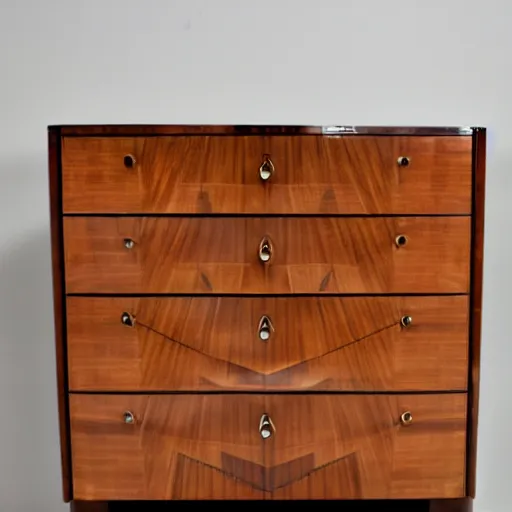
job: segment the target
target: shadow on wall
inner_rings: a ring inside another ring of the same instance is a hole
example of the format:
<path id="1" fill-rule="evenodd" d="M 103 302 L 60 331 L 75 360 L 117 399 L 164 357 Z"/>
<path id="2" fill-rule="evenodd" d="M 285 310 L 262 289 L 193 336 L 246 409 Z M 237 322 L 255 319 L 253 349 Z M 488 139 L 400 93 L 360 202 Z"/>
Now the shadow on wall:
<path id="1" fill-rule="evenodd" d="M 58 426 L 55 364 L 50 230 L 43 227 L 13 242 L 1 244 L 0 263 L 0 406 L 4 414 L 0 422 L 1 455 L 0 462 L 0 509 L 12 512 L 20 510 L 37 509 L 43 511 L 60 500 L 60 455 L 58 443 Z"/>

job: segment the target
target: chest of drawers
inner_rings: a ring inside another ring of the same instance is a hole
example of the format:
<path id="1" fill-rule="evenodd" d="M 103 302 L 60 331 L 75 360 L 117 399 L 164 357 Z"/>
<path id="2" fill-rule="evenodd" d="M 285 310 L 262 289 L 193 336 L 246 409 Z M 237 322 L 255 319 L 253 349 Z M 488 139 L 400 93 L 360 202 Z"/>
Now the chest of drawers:
<path id="1" fill-rule="evenodd" d="M 475 492 L 485 178 L 485 128 L 462 128 L 215 126 L 103 126 L 53 126 L 49 128 L 49 164 L 57 369 L 64 500 L 80 511 L 118 510 L 129 502 L 159 504 L 172 500 L 345 500 L 360 507 L 385 500 L 413 511 L 469 511 Z"/>

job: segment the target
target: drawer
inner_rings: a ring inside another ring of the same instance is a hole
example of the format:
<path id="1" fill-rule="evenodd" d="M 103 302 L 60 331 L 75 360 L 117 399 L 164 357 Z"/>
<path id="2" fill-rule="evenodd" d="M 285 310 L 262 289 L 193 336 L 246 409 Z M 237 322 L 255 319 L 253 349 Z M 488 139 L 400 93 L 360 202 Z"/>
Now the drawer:
<path id="1" fill-rule="evenodd" d="M 67 298 L 67 331 L 70 390 L 94 391 L 227 390 L 245 391 L 282 390 L 381 391 L 466 390 L 468 374 L 468 296 L 398 297 L 214 297 L 197 297 L 149 298 L 71 297 Z"/>
<path id="2" fill-rule="evenodd" d="M 241 499 L 432 498 L 450 498 L 464 496 L 466 394 L 431 395 L 144 395 L 70 395 L 71 443 L 75 499 L 95 500 Z"/>
<path id="3" fill-rule="evenodd" d="M 304 293 L 308 294 L 337 293 L 467 293 L 469 284 L 470 217 L 389 217 L 385 218 L 301 217 L 236 218 L 230 217 L 65 217 L 64 222 L 64 243 L 67 293 L 180 293 L 229 294 Z"/>
<path id="4" fill-rule="evenodd" d="M 62 144 L 63 209 L 65 213 L 229 213 L 320 214 L 349 213 L 353 214 L 458 213 L 469 214 L 471 210 L 472 140 L 469 136 L 240 136 L 155 136 L 151 137 L 64 137 Z M 398 165 L 399 157 L 408 157 L 408 165 Z"/>

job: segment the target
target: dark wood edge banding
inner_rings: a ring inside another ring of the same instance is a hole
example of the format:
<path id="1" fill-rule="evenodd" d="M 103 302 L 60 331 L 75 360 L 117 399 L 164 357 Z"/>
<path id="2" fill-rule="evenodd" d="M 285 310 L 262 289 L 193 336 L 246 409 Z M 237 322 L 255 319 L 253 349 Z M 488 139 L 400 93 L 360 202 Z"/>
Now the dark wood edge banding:
<path id="1" fill-rule="evenodd" d="M 430 500 L 430 504 L 428 512 L 473 512 L 473 499 L 468 497 L 463 498 L 447 499 L 438 499 Z"/>
<path id="2" fill-rule="evenodd" d="M 68 387 L 67 373 L 65 303 L 65 289 L 63 265 L 63 233 L 60 161 L 61 141 L 59 128 L 51 128 L 48 132 L 49 162 L 49 182 L 52 270 L 53 286 L 54 321 L 57 388 L 61 460 L 62 484 L 63 498 L 66 503 L 72 501 L 71 454 L 69 432 Z"/>
<path id="3" fill-rule="evenodd" d="M 466 495 L 474 498 L 476 494 L 476 471 L 479 391 L 480 369 L 482 298 L 483 278 L 484 238 L 485 190 L 486 150 L 486 130 L 482 128 L 476 131 L 473 136 L 473 185 L 472 218 L 471 265 L 470 304 L 470 319 L 469 370 L 468 417 L 466 471 Z"/>
<path id="4" fill-rule="evenodd" d="M 345 512 L 374 512 L 378 510 L 388 509 L 399 512 L 473 512 L 473 500 L 469 498 L 459 498 L 457 499 L 409 500 L 321 500 L 322 505 L 327 510 L 342 508 Z M 170 501 L 112 501 L 108 502 L 94 501 L 81 501 L 73 502 L 71 508 L 72 512 L 121 512 L 125 510 L 151 512 L 161 512 L 169 510 Z M 293 500 L 299 502 L 312 504 L 321 501 L 319 500 Z M 240 505 L 244 501 L 236 500 L 224 500 L 233 505 Z M 180 502 L 186 504 L 198 503 L 190 500 Z M 254 500 L 254 503 L 269 503 L 268 501 Z M 291 503 L 286 501 L 275 500 L 274 503 Z M 211 501 L 203 501 L 204 504 L 211 504 Z"/>
<path id="5" fill-rule="evenodd" d="M 324 135 L 328 136 L 351 135 L 379 135 L 450 136 L 470 136 L 482 129 L 474 127 L 439 127 L 421 126 L 417 127 L 395 126 L 354 126 L 340 125 L 306 126 L 276 125 L 56 125 L 48 128 L 60 130 L 61 136 L 152 136 L 175 135 L 285 135 Z"/>

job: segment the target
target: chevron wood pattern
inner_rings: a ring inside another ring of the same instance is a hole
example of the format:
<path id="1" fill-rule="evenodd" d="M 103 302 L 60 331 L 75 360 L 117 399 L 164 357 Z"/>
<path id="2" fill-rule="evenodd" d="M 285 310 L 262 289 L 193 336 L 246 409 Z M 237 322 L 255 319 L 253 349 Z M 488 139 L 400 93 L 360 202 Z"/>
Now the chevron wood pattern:
<path id="1" fill-rule="evenodd" d="M 361 214 L 398 213 L 471 213 L 471 138 L 455 136 L 424 136 L 420 137 L 392 136 L 324 137 L 302 136 L 169 136 L 165 137 L 64 137 L 62 142 L 63 204 L 65 213 L 109 212 L 114 213 L 273 213 L 282 214 L 299 213 L 322 214 L 345 213 Z M 275 172 L 268 182 L 261 181 L 258 169 L 268 154 L 275 167 Z M 410 165 L 401 168 L 396 161 L 400 156 L 410 157 Z M 134 155 L 134 167 L 125 168 L 124 155 Z"/>
<path id="2" fill-rule="evenodd" d="M 64 222 L 64 244 L 67 293 L 200 293 L 204 294 L 235 293 L 307 293 L 312 294 L 335 293 L 467 293 L 469 289 L 470 217 L 389 217 L 385 218 L 285 217 L 248 218 L 200 217 L 65 217 Z M 270 244 L 270 261 L 263 263 L 257 253 L 265 240 Z M 398 247 L 395 241 L 399 235 L 405 235 L 405 246 Z M 130 250 L 125 247 L 124 239 L 133 239 L 134 245 Z"/>
<path id="3" fill-rule="evenodd" d="M 72 390 L 380 390 L 465 390 L 467 385 L 468 329 L 468 296 L 394 297 L 200 297 L 149 298 L 67 297 L 69 384 Z M 269 339 L 261 340 L 259 328 L 261 317 L 270 319 Z M 131 327 L 121 323 L 124 312 L 134 319 Z M 412 318 L 411 326 L 403 327 L 400 320 L 407 315 Z"/>
<path id="4" fill-rule="evenodd" d="M 461 497 L 464 492 L 466 398 L 464 394 L 418 395 L 91 395 L 73 394 L 70 398 L 74 493 L 76 500 L 129 499 L 316 499 Z M 263 440 L 258 429 L 260 417 L 264 412 L 270 416 L 275 427 L 274 436 Z M 404 427 L 399 419 L 404 411 L 411 411 L 413 423 Z M 128 409 L 136 418 L 133 424 L 124 424 L 123 415 Z"/>

